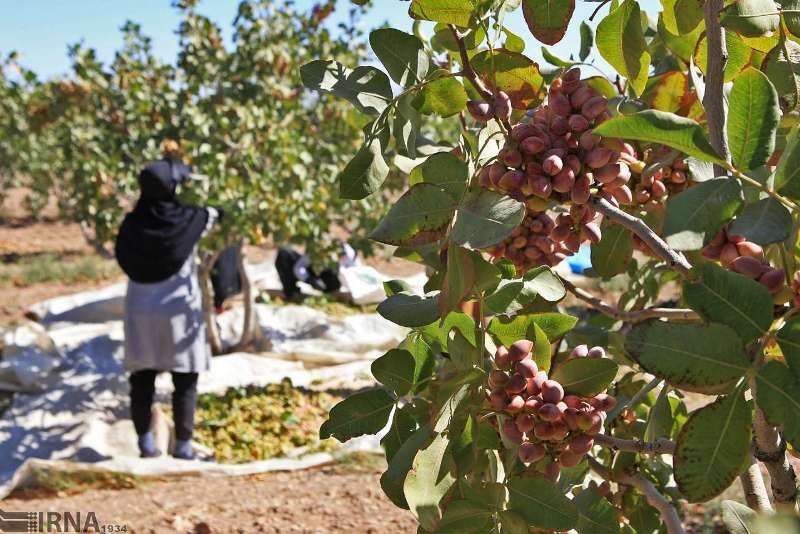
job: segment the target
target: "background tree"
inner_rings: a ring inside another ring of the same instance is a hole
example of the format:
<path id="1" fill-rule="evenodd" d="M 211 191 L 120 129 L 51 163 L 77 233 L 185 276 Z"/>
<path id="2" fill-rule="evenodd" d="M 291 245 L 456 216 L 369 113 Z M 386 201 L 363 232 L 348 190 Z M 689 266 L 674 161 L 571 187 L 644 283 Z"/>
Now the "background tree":
<path id="1" fill-rule="evenodd" d="M 246 309 L 242 338 L 234 349 L 249 346 L 259 334 L 253 304 L 255 296 L 244 270 L 243 245 L 272 242 L 302 245 L 317 262 L 335 261 L 336 249 L 332 235 L 347 235 L 354 229 L 374 224 L 384 205 L 382 195 L 344 206 L 334 178 L 357 146 L 365 119 L 361 113 L 330 97 L 310 96 L 300 88 L 299 65 L 324 54 L 351 66 L 366 58 L 367 50 L 356 23 L 363 9 L 354 7 L 334 35 L 325 24 L 335 5 L 332 0 L 315 5 L 308 13 L 297 10 L 291 3 L 269 0 L 242 1 L 232 28 L 232 43 L 226 45 L 220 28 L 197 11 L 195 0 L 176 3 L 181 14 L 179 54 L 175 65 L 156 59 L 150 40 L 136 23 L 128 23 L 122 28 L 123 44 L 109 64 L 100 63 L 94 50 L 81 43 L 70 48 L 71 74 L 61 80 L 43 81 L 17 64 L 12 54 L 3 66 L 1 152 L 4 178 L 30 189 L 28 205 L 35 215 L 52 195 L 56 197 L 61 218 L 80 223 L 94 248 L 107 255 L 120 220 L 137 196 L 136 176 L 144 162 L 166 156 L 184 159 L 209 179 L 184 194 L 188 200 L 227 208 L 224 224 L 203 243 L 202 287 L 209 296 L 208 274 L 217 254 L 225 244 L 237 245 L 244 282 Z M 206 311 L 214 352 L 223 351 L 208 297 Z M 353 240 L 356 248 L 369 253 L 373 246 L 364 238 Z"/>

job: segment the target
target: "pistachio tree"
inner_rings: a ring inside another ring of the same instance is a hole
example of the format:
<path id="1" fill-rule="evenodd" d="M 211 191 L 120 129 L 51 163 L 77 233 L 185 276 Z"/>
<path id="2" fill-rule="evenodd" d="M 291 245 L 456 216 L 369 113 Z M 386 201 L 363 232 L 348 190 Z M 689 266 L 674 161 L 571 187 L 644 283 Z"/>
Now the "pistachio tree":
<path id="1" fill-rule="evenodd" d="M 5 60 L 0 78 L 0 167 L 7 184 L 27 187 L 28 205 L 33 216 L 54 196 L 62 219 L 78 222 L 97 251 L 108 254 L 119 224 L 138 196 L 137 174 L 145 162 L 163 157 L 182 159 L 208 179 L 181 192 L 186 201 L 224 208 L 225 220 L 201 245 L 203 289 L 206 295 L 206 316 L 215 353 L 224 350 L 215 325 L 207 277 L 218 254 L 226 244 L 237 247 L 245 295 L 245 325 L 241 339 L 233 348 L 252 346 L 260 334 L 254 310 L 255 293 L 244 269 L 244 245 L 270 242 L 302 246 L 317 262 L 328 262 L 337 248 L 332 238 L 375 223 L 385 200 L 379 195 L 344 206 L 335 177 L 357 147 L 366 121 L 361 111 L 327 96 L 318 97 L 303 91 L 298 67 L 316 57 L 329 56 L 348 66 L 366 60 L 367 50 L 358 26 L 363 8 L 355 6 L 339 16 L 339 26 L 330 23 L 335 1 L 323 1 L 306 11 L 281 0 L 242 0 L 231 27 L 224 29 L 202 14 L 194 0 L 175 3 L 181 21 L 177 33 L 179 52 L 174 64 L 158 58 L 145 29 L 132 22 L 122 26 L 122 44 L 108 64 L 99 60 L 97 52 L 85 42 L 69 47 L 70 74 L 48 81 L 22 66 L 14 54 Z M 354 240 L 355 247 L 369 253 L 373 246 L 364 238 Z"/>
<path id="2" fill-rule="evenodd" d="M 731 532 L 761 532 L 775 527 L 776 513 L 796 514 L 797 486 L 789 456 L 800 444 L 800 372 L 797 259 L 800 150 L 797 121 L 800 87 L 800 6 L 768 0 L 662 0 L 659 12 L 648 12 L 634 0 L 594 2 L 593 21 L 574 20 L 575 0 L 413 0 L 404 6 L 413 22 L 414 34 L 390 27 L 374 30 L 368 40 L 381 65 L 352 67 L 323 56 L 300 70 L 306 87 L 341 98 L 371 117 L 362 145 L 338 176 L 342 196 L 358 201 L 381 193 L 392 168 L 392 152 L 416 154 L 415 131 L 434 117 L 448 117 L 461 131 L 442 142 L 451 148 L 431 155 L 411 171 L 405 190 L 369 235 L 372 240 L 395 246 L 397 256 L 425 264 L 432 273 L 422 295 L 398 281 L 389 282 L 378 313 L 410 330 L 404 342 L 373 362 L 372 371 L 380 386 L 350 396 L 332 409 L 319 434 L 341 441 L 380 432 L 388 464 L 380 484 L 391 501 L 415 514 L 421 532 L 683 532 L 684 503 L 706 502 L 739 482 L 747 502 L 724 501 L 722 514 Z M 551 269 L 589 243 L 596 282 L 589 290 Z M 515 17 L 523 18 L 549 66 L 540 66 L 507 24 Z M 573 25 L 581 36 L 568 58 L 551 51 Z M 770 473 L 768 490 L 762 477 L 762 466 Z"/>

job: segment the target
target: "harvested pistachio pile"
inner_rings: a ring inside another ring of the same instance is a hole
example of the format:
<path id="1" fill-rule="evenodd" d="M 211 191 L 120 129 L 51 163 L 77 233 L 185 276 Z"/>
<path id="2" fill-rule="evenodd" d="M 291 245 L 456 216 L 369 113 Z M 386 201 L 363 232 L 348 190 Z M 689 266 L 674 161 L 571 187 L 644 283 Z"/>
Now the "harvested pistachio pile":
<path id="1" fill-rule="evenodd" d="M 209 394 L 199 395 L 197 406 L 195 440 L 214 450 L 217 461 L 224 463 L 241 463 L 283 456 L 296 447 L 318 445 L 318 428 L 327 417 L 328 410 L 340 399 L 327 393 L 310 391 L 294 387 L 289 379 L 285 379 L 279 384 L 230 388 L 222 395 Z"/>

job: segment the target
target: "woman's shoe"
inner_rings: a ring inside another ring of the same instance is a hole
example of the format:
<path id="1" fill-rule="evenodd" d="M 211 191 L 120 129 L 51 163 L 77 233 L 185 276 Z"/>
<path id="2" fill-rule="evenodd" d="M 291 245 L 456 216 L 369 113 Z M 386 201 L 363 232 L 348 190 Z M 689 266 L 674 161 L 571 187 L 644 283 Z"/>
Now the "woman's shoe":
<path id="1" fill-rule="evenodd" d="M 155 441 L 152 432 L 148 432 L 138 437 L 138 444 L 141 458 L 154 458 L 162 455 L 162 452 L 155 445 Z"/>
<path id="2" fill-rule="evenodd" d="M 156 448 L 155 449 L 149 450 L 144 450 L 140 451 L 140 457 L 143 458 L 155 458 L 160 456 L 164 453 L 160 450 Z"/>

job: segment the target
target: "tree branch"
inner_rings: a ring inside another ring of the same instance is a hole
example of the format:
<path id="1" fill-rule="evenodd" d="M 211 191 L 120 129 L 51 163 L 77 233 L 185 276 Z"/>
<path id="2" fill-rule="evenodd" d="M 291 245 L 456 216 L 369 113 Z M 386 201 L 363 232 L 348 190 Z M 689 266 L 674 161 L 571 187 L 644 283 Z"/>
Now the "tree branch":
<path id="1" fill-rule="evenodd" d="M 610 220 L 619 224 L 637 235 L 653 252 L 657 256 L 682 275 L 687 277 L 692 267 L 684 255 L 674 250 L 649 227 L 643 220 L 616 207 L 602 197 L 593 197 L 591 202 L 595 209 Z"/>
<path id="2" fill-rule="evenodd" d="M 668 534 L 684 534 L 685 532 L 676 508 L 664 497 L 650 481 L 639 475 L 633 476 L 624 473 L 616 476 L 608 469 L 593 458 L 589 457 L 587 458 L 590 468 L 603 478 L 607 480 L 634 487 L 645 497 L 648 503 L 659 511 L 666 527 Z"/>
<path id="3" fill-rule="evenodd" d="M 673 454 L 676 446 L 674 442 L 665 438 L 660 438 L 652 442 L 648 442 L 636 439 L 631 440 L 618 438 L 604 434 L 598 434 L 594 436 L 595 444 L 611 449 L 644 454 Z"/>
<path id="4" fill-rule="evenodd" d="M 750 465 L 739 476 L 747 504 L 751 508 L 761 513 L 772 513 L 773 509 L 768 495 L 759 463 L 751 455 L 749 458 Z"/>
<path id="5" fill-rule="evenodd" d="M 493 94 L 486 86 L 474 70 L 471 65 L 470 61 L 464 40 L 465 35 L 460 32 L 452 23 L 449 27 L 459 48 L 460 57 L 464 76 L 471 82 L 483 99 L 491 102 L 493 99 Z"/>
<path id="6" fill-rule="evenodd" d="M 704 14 L 708 51 L 705 77 L 706 89 L 703 101 L 703 105 L 705 109 L 711 145 L 724 160 L 730 162 L 730 155 L 726 135 L 726 119 L 723 87 L 724 83 L 724 71 L 728 58 L 725 33 L 719 22 L 719 14 L 724 6 L 724 0 L 707 0 L 704 6 Z M 715 166 L 716 175 L 726 175 L 724 167 Z"/>
<path id="7" fill-rule="evenodd" d="M 585 290 L 576 286 L 566 279 L 561 279 L 565 288 L 579 299 L 585 302 L 598 311 L 617 320 L 631 323 L 640 322 L 648 319 L 659 318 L 678 320 L 696 321 L 701 319 L 693 310 L 689 309 L 654 307 L 646 308 L 641 310 L 625 311 L 606 303 Z"/>
<path id="8" fill-rule="evenodd" d="M 755 415 L 753 423 L 753 430 L 754 434 L 753 445 L 755 458 L 764 464 L 770 476 L 771 489 L 776 508 L 796 514 L 796 501 L 798 494 L 796 476 L 793 468 L 786 455 L 786 445 L 775 427 L 768 423 L 761 409 L 755 404 Z M 751 380 L 751 390 L 754 385 L 755 380 Z M 755 390 L 753 394 L 755 399 Z"/>

